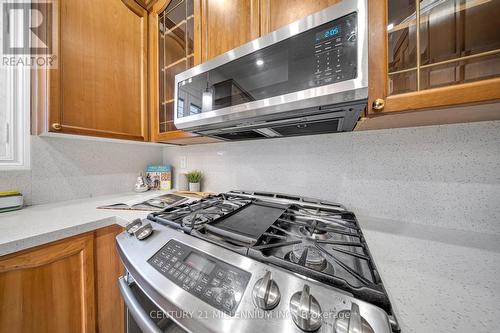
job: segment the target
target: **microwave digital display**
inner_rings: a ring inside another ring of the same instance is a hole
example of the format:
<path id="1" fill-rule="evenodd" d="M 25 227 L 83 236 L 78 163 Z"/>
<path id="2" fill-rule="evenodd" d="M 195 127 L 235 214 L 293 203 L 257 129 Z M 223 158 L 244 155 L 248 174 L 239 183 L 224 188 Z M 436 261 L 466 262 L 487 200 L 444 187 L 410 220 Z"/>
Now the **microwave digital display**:
<path id="1" fill-rule="evenodd" d="M 322 31 L 316 34 L 316 39 L 317 43 L 319 41 L 333 37 L 339 34 L 340 32 L 340 27 L 338 26 L 336 26 Z"/>

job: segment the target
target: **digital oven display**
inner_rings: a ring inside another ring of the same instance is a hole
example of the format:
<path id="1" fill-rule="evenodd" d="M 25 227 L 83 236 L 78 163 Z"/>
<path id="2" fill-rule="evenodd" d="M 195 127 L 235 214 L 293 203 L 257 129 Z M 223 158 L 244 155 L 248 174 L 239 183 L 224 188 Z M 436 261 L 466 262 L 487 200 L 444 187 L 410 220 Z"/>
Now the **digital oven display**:
<path id="1" fill-rule="evenodd" d="M 317 33 L 316 36 L 316 40 L 317 42 L 323 40 L 333 37 L 339 34 L 340 32 L 340 28 L 339 26 L 335 26 Z"/>
<path id="2" fill-rule="evenodd" d="M 185 258 L 184 263 L 201 272 L 205 274 L 209 275 L 215 267 L 217 265 L 212 261 L 207 259 L 196 253 L 192 252 Z"/>

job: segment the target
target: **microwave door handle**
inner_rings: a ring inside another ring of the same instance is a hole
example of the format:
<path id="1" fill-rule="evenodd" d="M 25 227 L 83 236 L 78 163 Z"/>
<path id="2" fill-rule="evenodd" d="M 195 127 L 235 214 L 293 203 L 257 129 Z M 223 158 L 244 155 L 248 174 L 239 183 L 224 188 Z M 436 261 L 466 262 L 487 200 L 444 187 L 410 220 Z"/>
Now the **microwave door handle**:
<path id="1" fill-rule="evenodd" d="M 131 314 L 137 324 L 144 333 L 163 333 L 148 315 L 137 300 L 129 286 L 124 277 L 120 277 L 118 282 L 121 293 L 128 310 Z"/>

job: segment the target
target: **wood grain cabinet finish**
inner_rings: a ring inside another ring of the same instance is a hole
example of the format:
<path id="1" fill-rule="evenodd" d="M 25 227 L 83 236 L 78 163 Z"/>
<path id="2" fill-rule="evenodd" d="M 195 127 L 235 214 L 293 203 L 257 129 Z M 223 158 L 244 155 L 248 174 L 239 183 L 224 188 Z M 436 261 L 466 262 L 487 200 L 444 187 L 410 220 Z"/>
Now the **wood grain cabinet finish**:
<path id="1" fill-rule="evenodd" d="M 124 306 L 119 294 L 117 283 L 118 276 L 124 272 L 116 252 L 114 238 L 122 229 L 116 225 L 99 230 L 23 251 L 0 257 L 0 333 L 29 333 L 36 332 L 59 333 L 78 332 L 87 333 L 94 332 L 113 333 L 124 332 Z"/>
<path id="2" fill-rule="evenodd" d="M 201 0 L 201 27 L 200 31 L 201 35 L 201 58 L 203 62 L 215 57 L 250 41 L 260 37 L 259 14 L 260 0 Z"/>
<path id="3" fill-rule="evenodd" d="M 151 141 L 182 145 L 218 142 L 219 140 L 176 129 L 173 123 L 174 119 L 174 79 L 175 75 L 201 62 L 201 35 L 200 31 L 201 11 L 201 0 L 158 0 L 151 7 L 149 11 L 149 30 L 148 34 L 149 42 L 149 83 L 150 87 L 149 98 L 151 129 Z"/>
<path id="4" fill-rule="evenodd" d="M 49 70 L 49 108 L 48 131 L 144 141 L 149 139 L 148 131 L 147 88 L 147 11 L 133 0 L 57 0 L 59 15 L 59 37 L 58 68 Z"/>
<path id="5" fill-rule="evenodd" d="M 148 10 L 152 8 L 152 6 L 159 0 L 135 0 L 139 5 Z"/>
<path id="6" fill-rule="evenodd" d="M 193 0 L 193 29 L 194 33 L 193 48 L 193 65 L 197 65 L 262 36 L 263 32 L 261 28 L 264 16 L 268 20 L 270 16 L 270 12 L 264 12 L 263 8 L 274 11 L 273 14 L 279 13 L 283 16 L 271 21 L 275 24 L 288 24 L 287 19 L 293 21 L 323 8 L 336 1 L 303 2 L 299 1 L 291 1 L 292 8 L 286 6 L 286 1 L 273 1 L 273 6 L 262 0 Z M 152 119 L 151 125 L 153 141 L 181 144 L 192 144 L 214 142 L 219 141 L 211 138 L 200 137 L 190 133 L 177 130 L 162 132 L 158 119 L 162 119 L 161 114 L 161 105 L 160 100 L 163 93 L 158 93 L 159 89 L 165 90 L 167 94 L 172 90 L 173 80 L 167 80 L 162 84 L 159 76 L 162 59 L 158 59 L 158 25 L 159 17 L 172 1 L 160 0 L 153 5 L 149 17 L 150 43 L 150 60 L 151 66 L 150 76 L 151 96 L 150 100 Z M 171 101 L 167 97 L 166 104 Z"/>
<path id="7" fill-rule="evenodd" d="M 312 1 L 296 0 L 260 0 L 260 21 L 262 30 L 261 33 L 263 35 L 278 29 L 293 22 L 301 19 L 307 16 L 324 9 L 341 1 L 342 0 L 316 0 Z"/>
<path id="8" fill-rule="evenodd" d="M 368 115 L 378 115 L 396 112 L 436 108 L 493 101 L 500 99 L 500 24 L 497 18 L 500 7 L 499 1 L 464 1 L 454 0 L 442 2 L 436 1 L 423 2 L 416 0 L 369 0 L 369 92 Z M 484 120 L 500 117 L 490 112 Z M 471 115 L 470 121 L 480 120 L 483 116 Z M 377 107 L 373 104 L 377 100 L 384 102 Z M 451 115 L 448 122 L 455 122 Z M 467 118 L 460 117 L 460 122 Z"/>

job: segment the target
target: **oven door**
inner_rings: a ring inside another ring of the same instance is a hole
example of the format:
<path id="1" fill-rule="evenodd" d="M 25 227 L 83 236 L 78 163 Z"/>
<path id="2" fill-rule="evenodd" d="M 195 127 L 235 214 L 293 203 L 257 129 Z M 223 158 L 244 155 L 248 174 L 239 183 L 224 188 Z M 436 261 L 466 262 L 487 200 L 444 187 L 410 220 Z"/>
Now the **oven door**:
<path id="1" fill-rule="evenodd" d="M 125 333 L 185 333 L 186 331 L 179 326 L 151 301 L 145 293 L 138 287 L 129 274 L 119 278 L 118 282 L 121 294 L 126 306 L 125 329 Z"/>

